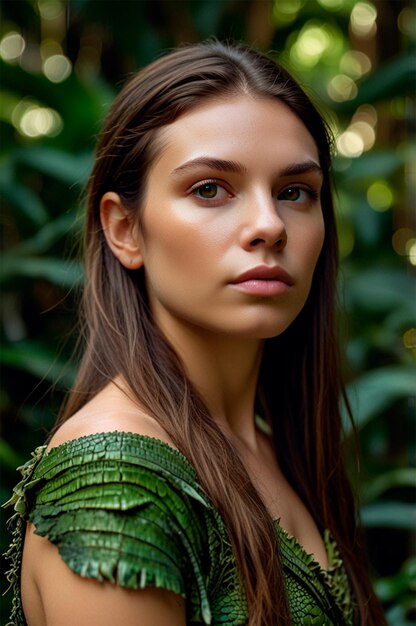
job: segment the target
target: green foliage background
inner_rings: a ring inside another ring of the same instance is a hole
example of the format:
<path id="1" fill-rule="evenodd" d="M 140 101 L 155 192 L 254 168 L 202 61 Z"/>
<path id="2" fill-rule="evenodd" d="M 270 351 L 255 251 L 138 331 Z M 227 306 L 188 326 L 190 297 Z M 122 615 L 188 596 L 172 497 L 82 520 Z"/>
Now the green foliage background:
<path id="1" fill-rule="evenodd" d="M 77 241 L 82 222 L 80 194 L 91 167 L 94 139 L 107 109 L 125 76 L 177 44 L 201 40 L 212 35 L 246 41 L 266 50 L 275 50 L 304 86 L 329 112 L 329 121 L 338 139 L 339 152 L 334 161 L 341 253 L 340 299 L 345 311 L 341 323 L 345 330 L 349 389 L 357 423 L 362 457 L 359 473 L 354 453 L 349 454 L 351 475 L 362 500 L 361 515 L 367 531 L 373 577 L 390 624 L 404 626 L 415 622 L 416 559 L 412 554 L 416 522 L 415 485 L 415 392 L 414 351 L 416 342 L 414 285 L 412 280 L 416 243 L 415 227 L 410 209 L 415 202 L 411 164 L 414 130 L 415 54 L 415 14 L 413 4 L 402 0 L 136 0 L 3 0 L 0 33 L 1 104 L 0 195 L 2 206 L 2 239 L 4 250 L 0 269 L 2 322 L 1 387 L 2 432 L 0 441 L 1 501 L 5 501 L 16 478 L 15 467 L 25 461 L 33 448 L 43 442 L 73 377 L 76 366 L 70 358 L 76 335 L 75 319 L 77 287 L 82 284 L 82 268 L 77 257 Z M 346 422 L 348 445 L 353 438 Z M 2 531 L 2 549 L 8 540 Z"/>

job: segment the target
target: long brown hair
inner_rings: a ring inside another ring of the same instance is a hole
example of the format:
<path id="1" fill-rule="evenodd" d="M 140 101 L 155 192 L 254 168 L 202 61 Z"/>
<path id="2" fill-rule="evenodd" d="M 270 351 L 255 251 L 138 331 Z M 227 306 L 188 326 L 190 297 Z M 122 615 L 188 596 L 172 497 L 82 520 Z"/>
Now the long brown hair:
<path id="1" fill-rule="evenodd" d="M 266 341 L 258 388 L 258 405 L 272 427 L 278 458 L 285 475 L 309 509 L 321 531 L 328 527 L 338 543 L 358 604 L 356 619 L 362 624 L 384 624 L 384 619 L 363 565 L 356 526 L 354 502 L 341 460 L 341 424 L 339 401 L 343 393 L 334 325 L 334 300 L 337 265 L 337 240 L 330 182 L 330 135 L 319 113 L 293 78 L 271 59 L 253 49 L 213 42 L 183 47 L 159 59 L 131 78 L 114 102 L 99 138 L 94 168 L 89 183 L 85 246 L 86 281 L 83 297 L 83 322 L 85 349 L 77 379 L 58 423 L 71 416 L 118 374 L 127 382 L 132 396 L 159 423 L 197 471 L 200 482 L 227 524 L 249 609 L 249 623 L 254 626 L 291 623 L 275 529 L 272 520 L 247 473 L 233 443 L 219 427 L 187 377 L 177 355 L 152 320 L 146 296 L 143 270 L 129 271 L 120 264 L 107 246 L 100 221 L 99 204 L 105 191 L 118 192 L 126 208 L 140 221 L 140 206 L 146 192 L 146 176 L 157 152 L 156 131 L 202 102 L 222 96 L 249 93 L 255 96 L 280 99 L 300 118 L 316 142 L 324 175 L 322 206 L 325 224 L 325 239 L 308 299 L 300 315 L 282 335 Z"/>

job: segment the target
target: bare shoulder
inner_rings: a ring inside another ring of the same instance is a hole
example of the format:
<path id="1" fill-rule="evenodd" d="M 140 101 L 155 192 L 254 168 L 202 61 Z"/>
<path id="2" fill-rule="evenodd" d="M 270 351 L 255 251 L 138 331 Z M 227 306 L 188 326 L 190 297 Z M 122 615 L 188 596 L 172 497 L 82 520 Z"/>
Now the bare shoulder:
<path id="1" fill-rule="evenodd" d="M 59 555 L 58 548 L 44 538 L 34 534 L 32 525 L 29 525 L 26 535 L 25 546 L 25 557 L 23 563 L 21 582 L 21 592 L 25 616 L 29 626 L 74 626 L 112 626 L 116 623 L 125 626 L 135 626 L 139 624 L 151 624 L 155 626 L 186 626 L 185 602 L 180 596 L 164 589 L 148 588 L 141 590 L 130 590 L 109 583 L 81 577 L 70 570 Z"/>
<path id="2" fill-rule="evenodd" d="M 91 400 L 86 404 L 75 414 L 63 423 L 54 434 L 49 443 L 48 450 L 64 443 L 84 436 L 98 433 L 118 431 L 123 432 L 130 432 L 155 438 L 175 447 L 167 433 L 153 417 L 147 414 L 143 408 L 133 400 L 123 384 L 118 381 L 110 383 L 105 387 Z"/>
<path id="3" fill-rule="evenodd" d="M 140 590 L 130 590 L 112 584 L 82 577 L 71 570 L 63 561 L 56 546 L 47 539 L 36 534 L 33 524 L 28 523 L 24 543 L 21 576 L 21 595 L 25 614 L 29 626 L 52 626 L 56 624 L 63 626 L 112 626 L 117 614 L 117 622 L 124 625 L 151 624 L 158 626 L 185 626 L 185 602 L 180 596 L 164 589 L 148 588 Z M 171 445 L 171 441 L 161 426 L 132 400 L 121 385 L 110 383 L 78 412 L 61 425 L 49 442 L 49 449 L 78 438 L 98 433 L 118 431 L 131 432 L 159 439 Z"/>

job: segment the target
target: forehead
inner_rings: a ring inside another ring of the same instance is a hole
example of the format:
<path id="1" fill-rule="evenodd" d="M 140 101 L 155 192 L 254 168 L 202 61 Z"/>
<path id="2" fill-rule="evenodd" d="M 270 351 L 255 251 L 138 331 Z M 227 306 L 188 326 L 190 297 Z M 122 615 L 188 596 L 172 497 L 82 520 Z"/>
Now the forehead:
<path id="1" fill-rule="evenodd" d="M 160 129 L 157 138 L 159 157 L 154 164 L 162 160 L 168 166 L 175 167 L 179 162 L 208 155 L 226 159 L 238 158 L 248 168 L 259 164 L 260 154 L 263 168 L 268 161 L 276 165 L 313 160 L 319 163 L 318 149 L 312 136 L 297 115 L 278 99 L 253 97 L 249 95 L 241 95 L 207 102 L 188 111 L 171 124 Z"/>

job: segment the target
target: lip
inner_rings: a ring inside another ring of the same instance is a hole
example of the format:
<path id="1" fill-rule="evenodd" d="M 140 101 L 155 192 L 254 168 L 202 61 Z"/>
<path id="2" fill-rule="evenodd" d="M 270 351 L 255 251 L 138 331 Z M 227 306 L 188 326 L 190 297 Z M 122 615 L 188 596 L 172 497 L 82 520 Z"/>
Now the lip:
<path id="1" fill-rule="evenodd" d="M 292 286 L 294 282 L 292 277 L 282 268 L 278 266 L 272 266 L 262 265 L 250 269 L 244 272 L 231 282 L 231 284 L 238 284 L 250 281 L 275 281 L 283 283 L 288 286 Z"/>
<path id="2" fill-rule="evenodd" d="M 231 282 L 232 285 L 248 294 L 263 297 L 268 297 L 278 295 L 286 292 L 294 283 L 293 278 L 282 268 L 278 266 L 272 266 L 262 265 L 250 269 L 244 272 Z"/>

